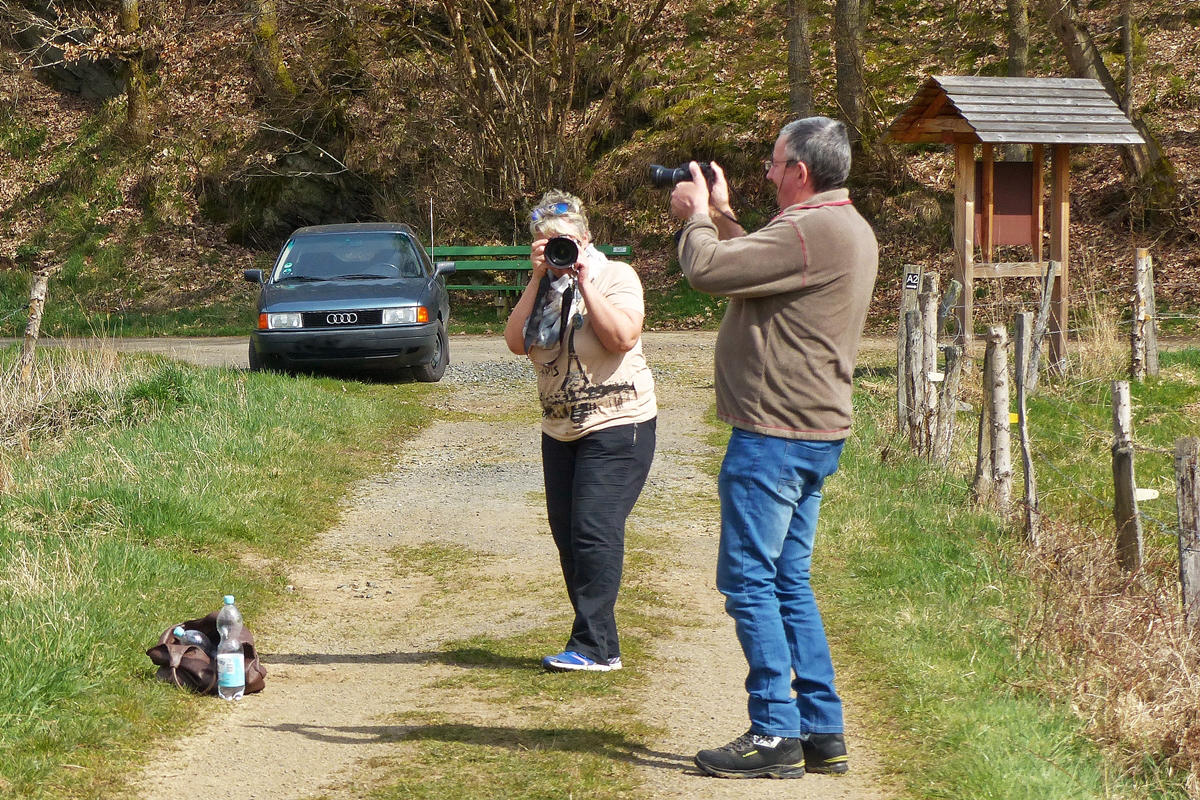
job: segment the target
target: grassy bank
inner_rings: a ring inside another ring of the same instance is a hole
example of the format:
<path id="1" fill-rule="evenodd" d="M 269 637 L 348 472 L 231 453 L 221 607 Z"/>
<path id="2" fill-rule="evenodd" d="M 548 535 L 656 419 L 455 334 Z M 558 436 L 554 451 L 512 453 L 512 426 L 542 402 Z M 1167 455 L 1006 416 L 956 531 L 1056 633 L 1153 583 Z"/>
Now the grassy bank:
<path id="1" fill-rule="evenodd" d="M 1171 709 L 1162 697 L 1166 686 L 1187 684 L 1171 648 L 1106 648 L 1126 627 L 1103 625 L 1119 606 L 1142 609 L 1142 627 L 1177 628 L 1178 586 L 1172 537 L 1148 524 L 1146 573 L 1132 580 L 1116 571 L 1112 558 L 1110 419 L 1107 380 L 1044 388 L 1031 407 L 1031 421 L 1048 535 L 1039 549 L 1026 545 L 1017 529 L 970 507 L 968 463 L 973 463 L 974 429 L 970 414 L 959 416 L 970 427 L 954 467 L 947 470 L 915 460 L 891 432 L 895 397 L 888 383 L 866 380 L 857 397 L 858 427 L 845 452 L 839 474 L 829 482 L 823 512 L 824 560 L 815 581 L 830 631 L 854 687 L 876 705 L 870 714 L 893 768 L 913 797 L 1030 798 L 1187 797 L 1186 710 Z M 1185 411 L 1200 398 L 1196 351 L 1164 355 L 1164 377 L 1135 387 L 1137 440 L 1149 447 L 1167 447 L 1177 435 L 1200 435 L 1200 423 Z M 1146 511 L 1169 521 L 1168 459 L 1156 452 L 1139 455 L 1139 486 L 1162 487 L 1164 496 Z M 1126 718 L 1125 725 L 1106 724 L 1104 704 L 1137 695 L 1145 729 L 1154 718 L 1156 739 Z M 1148 673 L 1162 679 L 1157 693 L 1145 690 Z M 1149 615 L 1156 607 L 1167 612 L 1155 623 Z"/>
<path id="2" fill-rule="evenodd" d="M 167 625 L 217 608 L 223 593 L 235 593 L 250 626 L 270 608 L 282 587 L 277 562 L 292 556 L 336 517 L 338 500 L 354 480 L 382 467 L 398 441 L 426 419 L 421 398 L 434 389 L 423 385 L 380 386 L 200 369 L 154 359 L 114 359 L 109 377 L 55 398 L 53 385 L 36 413 L 56 423 L 35 428 L 30 456 L 10 448 L 3 453 L 6 481 L 0 511 L 0 797 L 105 797 L 124 782 L 123 770 L 160 737 L 184 731 L 215 708 L 149 679 L 153 668 L 143 652 Z M 43 351 L 41 373 L 53 362 L 61 373 L 78 354 Z"/>

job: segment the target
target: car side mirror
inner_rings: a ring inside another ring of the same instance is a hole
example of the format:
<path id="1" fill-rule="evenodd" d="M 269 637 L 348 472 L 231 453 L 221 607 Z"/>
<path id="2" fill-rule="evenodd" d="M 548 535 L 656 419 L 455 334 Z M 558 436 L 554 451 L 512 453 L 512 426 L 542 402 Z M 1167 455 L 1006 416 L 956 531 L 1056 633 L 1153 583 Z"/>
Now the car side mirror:
<path id="1" fill-rule="evenodd" d="M 253 283 L 262 284 L 264 279 L 263 272 L 261 269 L 247 269 L 243 273 L 244 280 Z"/>
<path id="2" fill-rule="evenodd" d="M 435 279 L 441 276 L 456 273 L 456 263 L 452 261 L 444 261 L 436 263 L 434 277 Z"/>

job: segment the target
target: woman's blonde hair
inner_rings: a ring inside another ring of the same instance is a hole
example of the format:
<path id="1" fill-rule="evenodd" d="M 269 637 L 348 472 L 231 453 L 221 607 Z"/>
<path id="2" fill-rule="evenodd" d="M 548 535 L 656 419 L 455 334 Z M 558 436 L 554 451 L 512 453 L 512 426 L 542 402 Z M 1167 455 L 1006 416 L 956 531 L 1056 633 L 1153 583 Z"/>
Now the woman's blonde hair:
<path id="1" fill-rule="evenodd" d="M 584 213 L 582 200 L 577 196 L 558 190 L 552 190 L 545 193 L 531 212 L 529 231 L 537 238 L 547 235 L 584 235 L 590 242 L 591 234 L 587 218 Z M 558 204 L 566 205 L 567 211 L 559 211 L 554 208 Z"/>

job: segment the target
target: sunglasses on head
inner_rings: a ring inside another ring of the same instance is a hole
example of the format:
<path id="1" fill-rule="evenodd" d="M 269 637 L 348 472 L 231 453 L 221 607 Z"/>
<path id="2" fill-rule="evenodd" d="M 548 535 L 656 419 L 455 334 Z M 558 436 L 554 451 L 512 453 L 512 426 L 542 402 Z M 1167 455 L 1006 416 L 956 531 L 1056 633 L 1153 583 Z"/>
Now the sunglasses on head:
<path id="1" fill-rule="evenodd" d="M 559 202 L 548 206 L 536 208 L 531 212 L 531 221 L 536 222 L 547 216 L 557 216 L 564 215 L 570 212 L 571 208 L 569 203 L 565 202 Z"/>

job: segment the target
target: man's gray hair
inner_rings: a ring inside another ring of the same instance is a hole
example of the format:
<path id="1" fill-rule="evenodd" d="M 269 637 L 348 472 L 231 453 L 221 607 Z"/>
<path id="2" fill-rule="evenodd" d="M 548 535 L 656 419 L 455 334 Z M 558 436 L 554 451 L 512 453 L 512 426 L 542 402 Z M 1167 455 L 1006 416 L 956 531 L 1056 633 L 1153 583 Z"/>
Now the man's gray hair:
<path id="1" fill-rule="evenodd" d="M 784 126 L 780 132 L 785 141 L 785 154 L 789 160 L 803 162 L 807 165 L 814 192 L 822 192 L 841 187 L 847 179 L 851 163 L 850 143 L 845 126 L 842 122 L 821 116 L 798 119 Z"/>

